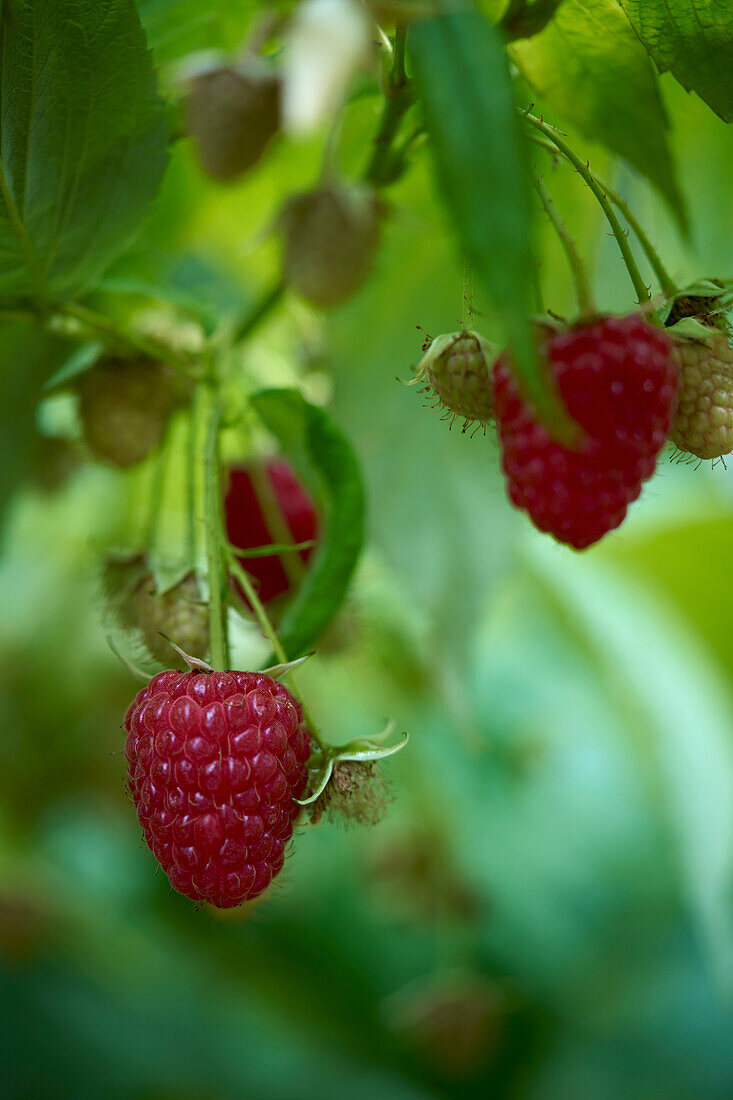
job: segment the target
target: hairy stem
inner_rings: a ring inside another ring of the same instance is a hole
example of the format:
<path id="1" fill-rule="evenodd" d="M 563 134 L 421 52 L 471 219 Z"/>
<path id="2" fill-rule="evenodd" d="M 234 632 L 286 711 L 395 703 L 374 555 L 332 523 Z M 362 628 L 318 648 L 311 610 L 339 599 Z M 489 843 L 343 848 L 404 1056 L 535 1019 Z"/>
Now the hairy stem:
<path id="1" fill-rule="evenodd" d="M 392 154 L 392 144 L 402 120 L 412 101 L 409 84 L 405 69 L 406 28 L 398 26 L 395 34 L 392 67 L 385 89 L 385 101 L 371 156 L 364 174 L 365 181 L 377 186 L 390 182 L 394 177 L 395 162 Z"/>
<path id="2" fill-rule="evenodd" d="M 607 196 L 587 164 L 582 161 L 572 149 L 556 132 L 541 119 L 523 111 L 521 115 L 528 123 L 550 140 L 569 161 L 585 181 L 597 199 L 607 219 L 620 250 L 636 293 L 639 306 L 650 301 L 649 289 L 644 282 L 630 247 L 627 237 Z M 650 314 L 650 320 L 659 321 L 653 310 Z"/>
<path id="3" fill-rule="evenodd" d="M 464 254 L 462 298 L 462 330 L 473 330 L 475 326 L 474 309 L 473 269 L 470 259 Z"/>
<path id="4" fill-rule="evenodd" d="M 559 213 L 541 177 L 533 177 L 532 182 L 538 193 L 541 202 L 565 251 L 572 273 L 579 310 L 581 316 L 588 316 L 595 312 L 591 289 L 586 270 L 573 239 L 567 228 L 566 224 Z"/>
<path id="5" fill-rule="evenodd" d="M 673 297 L 678 293 L 678 288 L 661 259 L 656 249 L 627 203 L 620 195 L 587 166 L 598 184 L 617 208 L 636 236 L 653 270 L 663 292 L 668 297 Z M 560 151 L 552 142 L 540 137 L 533 137 L 533 141 L 552 155 L 557 156 Z"/>

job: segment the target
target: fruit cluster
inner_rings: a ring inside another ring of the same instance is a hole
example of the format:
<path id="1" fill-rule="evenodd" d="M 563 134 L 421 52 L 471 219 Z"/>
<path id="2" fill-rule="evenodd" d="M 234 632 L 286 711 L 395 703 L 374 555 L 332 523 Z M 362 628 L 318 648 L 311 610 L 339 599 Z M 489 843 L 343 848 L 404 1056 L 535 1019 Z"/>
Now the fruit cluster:
<path id="1" fill-rule="evenodd" d="M 629 504 L 639 496 L 644 481 L 651 477 L 672 425 L 678 382 L 671 340 L 662 329 L 634 316 L 623 318 L 609 318 L 561 333 L 542 332 L 540 336 L 541 353 L 564 404 L 580 432 L 573 446 L 564 446 L 555 440 L 536 416 L 532 406 L 523 399 L 514 380 L 508 358 L 502 355 L 494 365 L 494 395 L 503 469 L 511 502 L 528 513 L 537 527 L 578 550 L 590 546 L 623 521 Z"/>
<path id="2" fill-rule="evenodd" d="M 516 384 L 510 354 L 496 355 L 483 337 L 468 329 L 432 340 L 417 370 L 447 420 L 464 417 L 464 429 L 473 422 L 496 425 L 508 495 L 514 505 L 527 512 L 538 529 L 578 550 L 589 547 L 622 523 L 628 509 L 654 471 L 661 450 L 669 439 L 682 453 L 707 459 L 719 458 L 733 449 L 733 355 L 728 330 L 720 319 L 696 313 L 694 322 L 680 319 L 679 310 L 672 309 L 665 329 L 638 316 L 592 318 L 561 329 L 554 321 L 535 324 L 538 356 L 577 434 L 564 444 L 553 435 Z"/>

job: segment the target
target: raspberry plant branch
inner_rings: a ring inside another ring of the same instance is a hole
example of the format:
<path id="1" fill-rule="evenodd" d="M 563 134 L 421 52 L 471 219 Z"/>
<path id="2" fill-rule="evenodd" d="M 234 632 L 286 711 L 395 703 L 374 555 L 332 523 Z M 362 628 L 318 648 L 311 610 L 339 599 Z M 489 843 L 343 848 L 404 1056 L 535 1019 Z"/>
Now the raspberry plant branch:
<path id="1" fill-rule="evenodd" d="M 291 665 L 273 624 L 258 594 L 250 576 L 230 547 L 227 551 L 228 566 L 232 574 L 241 586 L 247 600 L 255 615 L 264 635 L 268 640 L 279 663 L 286 666 Z M 286 674 L 292 691 L 300 703 L 312 738 L 321 753 L 327 750 L 319 730 L 308 710 L 301 692 L 299 691 L 291 668 Z"/>
<path id="2" fill-rule="evenodd" d="M 597 199 L 607 219 L 620 250 L 636 293 L 639 306 L 650 302 L 650 292 L 643 279 L 629 244 L 628 239 L 606 194 L 587 164 L 581 160 L 568 144 L 561 138 L 551 126 L 527 111 L 520 111 L 521 117 L 529 124 L 551 141 L 573 166 L 584 180 Z M 649 319 L 658 322 L 656 313 L 650 309 Z"/>
<path id="3" fill-rule="evenodd" d="M 299 552 L 313 548 L 315 545 L 315 540 L 308 540 L 298 543 L 274 543 L 253 548 L 241 548 L 229 543 L 229 550 L 239 558 L 256 558 L 265 557 L 282 554 Z"/>
<path id="4" fill-rule="evenodd" d="M 565 223 L 553 201 L 541 177 L 532 176 L 532 182 L 538 194 L 543 207 L 564 249 L 571 269 L 579 310 L 581 316 L 591 316 L 595 311 L 591 289 L 586 270 L 573 239 Z"/>
<path id="5" fill-rule="evenodd" d="M 397 26 L 393 45 L 392 66 L 384 88 L 385 101 L 378 129 L 374 139 L 372 153 L 364 175 L 365 181 L 377 187 L 393 181 L 400 172 L 403 158 L 395 155 L 392 145 L 404 116 L 413 100 L 405 68 L 406 27 Z"/>
<path id="6" fill-rule="evenodd" d="M 222 412 L 217 382 L 213 380 L 199 385 L 199 399 L 208 409 L 204 457 L 204 499 L 203 516 L 204 520 L 209 596 L 210 655 L 213 667 L 224 671 L 229 665 L 228 640 L 226 618 L 227 596 L 228 587 L 223 566 L 223 549 L 221 507 L 220 433 Z"/>
<path id="7" fill-rule="evenodd" d="M 266 471 L 265 464 L 261 462 L 253 462 L 250 472 L 252 487 L 256 501 L 264 518 L 267 529 L 277 542 L 284 545 L 292 540 L 292 533 Z M 298 552 L 290 551 L 281 555 L 281 564 L 290 584 L 296 588 L 305 574 L 305 566 Z"/>
<path id="8" fill-rule="evenodd" d="M 674 297 L 679 290 L 663 263 L 658 253 L 625 200 L 609 186 L 596 176 L 597 181 L 620 212 L 636 236 L 653 270 L 665 296 Z"/>
<path id="9" fill-rule="evenodd" d="M 470 259 L 464 254 L 462 296 L 462 319 L 461 326 L 464 331 L 473 329 L 475 325 L 474 314 L 474 299 L 473 272 Z"/>
<path id="10" fill-rule="evenodd" d="M 598 184 L 617 208 L 636 236 L 654 272 L 664 294 L 668 297 L 673 297 L 678 293 L 678 288 L 662 261 L 659 254 L 626 201 L 594 172 L 588 167 Z M 552 155 L 557 158 L 560 151 L 553 143 L 537 136 L 533 136 L 532 141 Z"/>
<path id="11" fill-rule="evenodd" d="M 281 301 L 284 295 L 286 288 L 284 281 L 280 280 L 264 292 L 252 308 L 235 326 L 233 331 L 230 335 L 231 344 L 239 344 L 245 341 L 269 315 Z"/>
<path id="12" fill-rule="evenodd" d="M 172 366 L 182 370 L 190 377 L 196 377 L 195 362 L 191 357 L 172 347 L 158 343 L 119 325 L 111 319 L 83 305 L 73 302 L 68 302 L 61 307 L 60 314 L 75 319 L 85 326 L 103 334 L 112 342 L 134 349 L 151 358 L 168 362 Z"/>

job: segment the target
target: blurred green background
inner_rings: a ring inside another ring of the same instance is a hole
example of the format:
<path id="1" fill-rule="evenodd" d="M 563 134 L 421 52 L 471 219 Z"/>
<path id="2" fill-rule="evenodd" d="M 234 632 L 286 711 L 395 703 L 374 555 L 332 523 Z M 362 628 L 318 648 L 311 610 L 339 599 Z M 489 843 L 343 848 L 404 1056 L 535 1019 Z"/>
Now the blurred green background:
<path id="1" fill-rule="evenodd" d="M 97 573 L 102 552 L 130 540 L 146 470 L 124 475 L 68 459 L 64 401 L 38 408 L 41 386 L 68 350 L 20 325 L 2 330 L 2 555 L 0 559 L 0 1094 L 10 1100 L 116 1097 L 135 1100 L 525 1097 L 531 1100 L 715 1100 L 733 1095 L 733 576 L 733 469 L 674 465 L 667 455 L 622 529 L 580 556 L 542 537 L 506 502 L 493 438 L 452 432 L 400 382 L 420 355 L 419 324 L 434 336 L 458 327 L 461 307 L 460 259 L 434 188 L 427 150 L 419 150 L 409 174 L 387 194 L 390 211 L 375 275 L 357 299 L 323 319 L 292 299 L 244 350 L 243 369 L 268 384 L 299 382 L 314 400 L 327 400 L 362 461 L 370 499 L 369 544 L 351 596 L 325 645 L 300 677 L 312 708 L 333 742 L 375 733 L 390 716 L 412 735 L 408 750 L 386 763 L 393 799 L 387 821 L 370 830 L 302 826 L 277 887 L 247 913 L 214 914 L 171 892 L 144 845 L 124 786 L 121 717 L 138 686 L 107 648 Z M 316 180 L 322 139 L 278 145 L 263 168 L 234 190 L 204 182 L 185 141 L 176 143 L 162 192 L 142 232 L 112 273 L 184 288 L 218 309 L 255 297 L 277 266 L 272 220 L 286 195 Z M 731 274 L 733 135 L 706 107 L 664 77 L 674 147 L 692 218 L 692 240 L 683 242 L 650 188 L 588 143 L 576 143 L 625 194 L 679 278 Z M 600 306 L 627 311 L 634 301 L 625 270 L 581 180 L 537 153 L 537 163 L 590 264 Z M 349 107 L 339 148 L 344 173 L 360 172 L 376 122 L 378 98 L 366 96 Z M 572 295 L 562 255 L 538 213 L 545 306 L 570 315 Z M 168 63 L 202 41 L 178 37 L 155 3 L 140 3 L 166 83 Z M 490 339 L 497 325 L 489 303 L 478 300 L 479 325 Z M 206 28 L 213 42 L 232 40 L 234 20 Z M 109 311 L 131 307 L 111 294 L 98 300 Z"/>

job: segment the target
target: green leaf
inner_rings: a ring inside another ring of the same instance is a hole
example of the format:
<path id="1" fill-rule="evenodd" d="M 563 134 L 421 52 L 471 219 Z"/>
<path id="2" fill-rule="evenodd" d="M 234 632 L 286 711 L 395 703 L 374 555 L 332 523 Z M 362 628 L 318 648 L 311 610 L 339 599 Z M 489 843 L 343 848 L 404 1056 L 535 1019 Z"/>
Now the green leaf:
<path id="1" fill-rule="evenodd" d="M 670 71 L 686 90 L 695 92 L 726 122 L 733 122 L 733 0 L 619 0 L 642 42 L 661 71 Z"/>
<path id="2" fill-rule="evenodd" d="M 80 345 L 47 380 L 43 386 L 43 392 L 48 392 L 63 386 L 91 368 L 99 359 L 104 350 L 104 344 L 96 342 L 89 342 Z"/>
<path id="3" fill-rule="evenodd" d="M 612 152 L 624 158 L 653 182 L 669 202 L 682 227 L 686 229 L 686 215 L 667 141 L 668 122 L 652 65 L 615 0 L 565 0 L 550 23 L 541 34 L 513 45 L 512 54 L 526 79 L 549 106 L 590 139 L 601 142 Z"/>
<path id="4" fill-rule="evenodd" d="M 504 321 L 506 333 L 513 348 L 517 376 L 526 393 L 547 421 L 561 426 L 562 416 L 545 372 L 540 369 L 532 343 L 528 321 L 534 265 L 530 241 L 530 211 L 522 143 L 508 64 L 498 32 L 476 10 L 418 22 L 410 31 L 408 39 L 418 91 L 436 160 L 440 183 L 462 245 L 473 264 L 475 272 Z"/>
<path id="5" fill-rule="evenodd" d="M 43 3 L 39 0 L 12 0 L 5 4 L 0 39 L 0 298 L 60 299 L 90 288 L 108 263 L 127 244 L 158 187 L 166 162 L 166 135 L 162 103 L 156 92 L 152 63 L 133 0 L 66 0 L 62 3 Z"/>
<path id="6" fill-rule="evenodd" d="M 159 63 L 175 60 L 192 51 L 215 49 L 235 49 L 240 44 L 249 21 L 257 9 L 256 0 L 240 0 L 233 4 L 228 0 L 208 0 L 205 4 L 198 0 L 138 0 L 138 10 L 150 44 Z"/>
<path id="7" fill-rule="evenodd" d="M 363 545 L 365 503 L 364 490 L 358 462 L 350 445 L 325 411 L 307 403 L 297 390 L 271 389 L 259 392 L 251 398 L 252 407 L 268 430 L 276 437 L 284 453 L 312 492 L 320 511 L 320 532 L 317 548 L 302 584 L 280 623 L 280 640 L 289 659 L 297 658 L 323 633 L 342 603 Z"/>

